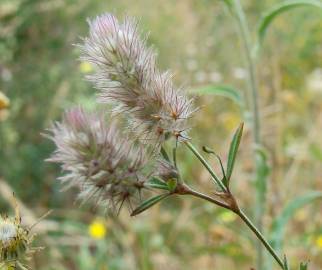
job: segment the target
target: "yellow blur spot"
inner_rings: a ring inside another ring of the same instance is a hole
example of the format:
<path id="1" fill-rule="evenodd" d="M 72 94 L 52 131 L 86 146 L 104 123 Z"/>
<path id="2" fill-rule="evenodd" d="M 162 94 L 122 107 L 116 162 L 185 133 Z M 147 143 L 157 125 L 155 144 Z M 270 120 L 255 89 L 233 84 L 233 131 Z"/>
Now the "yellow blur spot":
<path id="1" fill-rule="evenodd" d="M 322 249 L 322 235 L 320 235 L 316 240 L 316 244 L 318 248 Z"/>
<path id="2" fill-rule="evenodd" d="M 286 90 L 282 92 L 282 99 L 286 105 L 295 105 L 297 102 L 297 98 L 296 94 L 291 91 Z"/>
<path id="3" fill-rule="evenodd" d="M 305 209 L 302 209 L 298 211 L 297 212 L 295 216 L 295 219 L 299 221 L 305 221 L 307 218 L 308 213 L 307 212 Z"/>
<path id="4" fill-rule="evenodd" d="M 222 212 L 218 217 L 218 219 L 224 222 L 225 223 L 229 223 L 234 221 L 235 219 L 236 221 L 236 215 L 234 213 L 230 212 L 226 211 L 228 212 L 224 211 L 226 212 Z"/>
<path id="5" fill-rule="evenodd" d="M 228 131 L 232 131 L 233 130 L 237 127 L 241 120 L 239 115 L 235 113 L 233 113 L 229 112 L 231 113 L 226 113 L 222 114 L 221 118 L 222 122 L 223 120 L 224 126 Z"/>
<path id="6" fill-rule="evenodd" d="M 89 73 L 93 71 L 93 67 L 91 63 L 87 62 L 81 62 L 79 66 L 80 71 L 83 73 Z"/>
<path id="7" fill-rule="evenodd" d="M 8 108 L 10 104 L 10 100 L 0 91 L 0 110 Z"/>
<path id="8" fill-rule="evenodd" d="M 234 246 L 231 246 L 227 248 L 228 255 L 229 254 L 233 256 L 237 256 L 240 255 L 240 249 Z"/>
<path id="9" fill-rule="evenodd" d="M 89 227 L 88 231 L 91 237 L 95 239 L 103 239 L 106 235 L 107 232 L 106 225 L 103 221 L 99 220 L 94 220 L 89 226 Z"/>

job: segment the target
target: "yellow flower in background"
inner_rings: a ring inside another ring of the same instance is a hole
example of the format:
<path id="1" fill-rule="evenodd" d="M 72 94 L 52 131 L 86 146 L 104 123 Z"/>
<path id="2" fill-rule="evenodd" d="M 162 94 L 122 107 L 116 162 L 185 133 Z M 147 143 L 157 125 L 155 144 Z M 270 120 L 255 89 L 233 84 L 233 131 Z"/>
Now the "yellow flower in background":
<path id="1" fill-rule="evenodd" d="M 99 219 L 95 219 L 89 226 L 89 227 L 88 231 L 91 237 L 95 239 L 102 239 L 106 236 L 107 230 L 105 222 Z"/>
<path id="2" fill-rule="evenodd" d="M 89 73 L 93 71 L 93 67 L 91 63 L 87 62 L 81 62 L 79 66 L 80 71 L 83 73 Z"/>
<path id="3" fill-rule="evenodd" d="M 316 244 L 318 248 L 322 249 L 322 235 L 319 235 L 316 240 Z"/>
<path id="4" fill-rule="evenodd" d="M 0 110 L 8 108 L 10 104 L 10 101 L 8 97 L 6 97 L 0 90 Z"/>

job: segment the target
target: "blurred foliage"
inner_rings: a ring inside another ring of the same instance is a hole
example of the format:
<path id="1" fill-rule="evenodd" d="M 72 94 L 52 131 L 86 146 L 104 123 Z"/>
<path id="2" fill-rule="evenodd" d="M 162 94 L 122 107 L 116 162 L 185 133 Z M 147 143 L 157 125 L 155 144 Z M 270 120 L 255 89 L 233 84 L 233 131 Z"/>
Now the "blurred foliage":
<path id="1" fill-rule="evenodd" d="M 92 0 L 0 0 L 0 91 L 11 100 L 6 119 L 0 122 L 0 175 L 13 189 L 21 200 L 31 209 L 37 213 L 49 208 L 57 209 L 50 217 L 59 224 L 59 229 L 42 236 L 42 243 L 47 249 L 35 257 L 34 269 L 116 269 L 138 269 L 143 270 L 174 269 L 251 269 L 254 257 L 251 234 L 235 218 L 225 211 L 193 200 L 167 200 L 139 218 L 130 218 L 125 210 L 118 218 L 107 216 L 106 233 L 102 239 L 93 238 L 88 232 L 90 226 L 102 212 L 89 206 L 78 209 L 73 202 L 74 192 L 60 193 L 60 183 L 55 180 L 59 173 L 58 167 L 43 162 L 53 150 L 53 145 L 41 135 L 51 122 L 59 118 L 63 110 L 79 103 L 89 107 L 95 106 L 95 91 L 84 79 L 84 75 L 91 72 L 91 67 L 78 61 L 79 51 L 75 46 L 88 31 L 86 19 L 103 12 L 113 12 L 122 17 L 126 14 L 139 17 L 142 28 L 151 32 L 149 39 L 160 55 L 159 64 L 164 69 L 171 68 L 175 73 L 176 82 L 192 89 L 209 85 L 231 85 L 241 91 L 246 87 L 244 61 L 236 28 L 230 14 L 221 1 L 199 0 L 164 0 L 160 1 L 140 0 L 110 0 L 106 1 Z M 310 190 L 322 190 L 322 141 L 321 137 L 322 121 L 322 13 L 312 8 L 299 8 L 288 12 L 275 20 L 267 33 L 258 66 L 264 141 L 272 171 L 268 188 L 269 207 L 265 223 L 270 228 L 273 217 L 281 213 L 284 204 L 298 195 Z M 207 145 L 224 155 L 234 130 L 242 117 L 238 105 L 225 97 L 209 96 L 197 98 L 197 103 L 203 107 L 193 121 L 196 128 L 190 134 L 198 146 Z M 298 211 L 286 229 L 287 241 L 284 246 L 290 258 L 310 261 L 309 270 L 322 269 L 322 207 L 321 202 Z M 240 155 L 236 163 L 238 174 L 232 176 L 232 186 L 245 208 L 253 206 L 252 185 L 249 180 L 252 167 L 249 127 L 246 126 Z M 187 179 L 204 190 L 209 190 L 209 177 L 184 148 L 179 148 L 180 168 Z M 242 1 L 255 36 L 257 22 L 263 12 L 280 1 L 275 0 L 255 1 Z M 0 210 L 4 210 L 7 204 L 1 203 Z"/>

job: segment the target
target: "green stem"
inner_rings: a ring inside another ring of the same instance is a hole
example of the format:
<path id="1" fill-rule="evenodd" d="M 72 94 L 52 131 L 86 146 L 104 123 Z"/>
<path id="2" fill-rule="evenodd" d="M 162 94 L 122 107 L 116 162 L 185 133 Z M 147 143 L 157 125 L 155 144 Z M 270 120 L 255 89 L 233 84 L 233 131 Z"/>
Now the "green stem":
<path id="1" fill-rule="evenodd" d="M 252 230 L 259 240 L 260 240 L 267 250 L 273 257 L 282 269 L 284 269 L 283 262 L 279 257 L 273 248 L 268 242 L 265 238 L 252 222 L 249 219 L 241 209 L 237 214 L 238 214 L 248 227 Z"/>
<path id="2" fill-rule="evenodd" d="M 231 210 L 229 205 L 221 201 L 215 199 L 209 196 L 198 191 L 194 190 L 188 186 L 185 186 L 185 190 L 183 194 L 184 195 L 191 195 L 210 202 L 224 208 Z"/>
<path id="3" fill-rule="evenodd" d="M 258 92 L 256 79 L 255 64 L 251 52 L 251 40 L 250 33 L 243 9 L 241 5 L 239 0 L 234 0 L 234 9 L 238 24 L 239 30 L 240 30 L 240 34 L 243 44 L 245 50 L 246 62 L 249 75 L 249 86 L 251 94 L 251 100 L 253 123 L 253 132 L 254 140 L 256 144 L 260 144 L 261 140 L 260 135 L 260 120 L 259 115 L 258 96 Z"/>
<path id="4" fill-rule="evenodd" d="M 177 142 L 176 140 L 176 144 L 174 148 L 173 149 L 173 163 L 176 169 L 177 167 Z"/>
<path id="5" fill-rule="evenodd" d="M 260 118 L 258 102 L 258 91 L 256 77 L 255 63 L 251 53 L 251 38 L 250 33 L 243 8 L 239 0 L 233 0 L 233 10 L 238 23 L 239 30 L 241 38 L 245 51 L 245 58 L 249 76 L 248 80 L 250 93 L 251 103 L 252 118 L 253 134 L 253 138 L 254 142 L 257 146 L 261 144 L 260 126 Z M 255 213 L 255 217 L 256 223 L 260 231 L 264 230 L 263 229 L 263 215 L 265 207 L 265 194 L 262 193 L 261 190 L 257 190 L 256 199 L 256 203 L 257 209 Z M 260 244 L 257 248 L 257 268 L 261 270 L 263 263 L 263 253 L 262 247 Z M 257 154 L 255 149 L 255 177 L 256 181 L 260 181 L 258 175 L 259 175 L 260 165 L 257 161 L 256 155 Z M 266 186 L 266 179 L 261 179 L 263 185 Z"/>
<path id="6" fill-rule="evenodd" d="M 222 207 L 234 212 L 239 216 L 250 229 L 256 236 L 276 261 L 282 269 L 284 269 L 283 262 L 279 257 L 273 248 L 265 238 L 262 234 L 250 220 L 243 211 L 238 208 L 238 206 L 237 205 L 237 210 L 234 211 L 230 205 L 225 203 L 226 202 L 219 201 L 209 196 L 198 191 L 193 190 L 193 189 L 186 185 L 182 186 L 183 190 L 184 191 L 178 194 L 185 195 L 191 195 L 198 198 L 205 200 Z"/>
<path id="7" fill-rule="evenodd" d="M 214 182 L 220 187 L 223 192 L 226 192 L 227 190 L 223 183 L 215 173 L 209 164 L 198 151 L 193 145 L 193 144 L 188 141 L 183 142 L 187 145 L 187 146 L 192 152 L 199 160 L 204 166 L 207 169 L 211 176 Z"/>

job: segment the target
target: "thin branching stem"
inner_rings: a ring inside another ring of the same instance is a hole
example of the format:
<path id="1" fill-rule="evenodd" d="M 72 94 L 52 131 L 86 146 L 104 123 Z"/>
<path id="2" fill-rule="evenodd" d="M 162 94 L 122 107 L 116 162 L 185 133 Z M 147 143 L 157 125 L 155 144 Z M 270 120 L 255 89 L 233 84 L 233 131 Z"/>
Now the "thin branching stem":
<path id="1" fill-rule="evenodd" d="M 262 234 L 257 228 L 250 220 L 241 209 L 238 213 L 237 213 L 244 222 L 254 233 L 259 240 L 260 240 L 267 250 L 273 257 L 282 269 L 284 269 L 283 262 L 279 257 L 273 248 L 265 238 Z"/>
<path id="2" fill-rule="evenodd" d="M 195 197 L 197 197 L 210 202 L 219 206 L 230 210 L 230 206 L 227 204 L 214 198 L 200 192 L 193 189 L 189 187 L 188 186 L 186 192 L 185 190 L 185 195 L 191 195 Z"/>
<path id="3" fill-rule="evenodd" d="M 257 145 L 261 143 L 260 128 L 260 118 L 258 100 L 258 90 L 256 78 L 255 62 L 252 56 L 251 49 L 251 38 L 250 33 L 243 9 L 239 0 L 234 0 L 234 6 L 233 4 L 235 14 L 240 32 L 241 37 L 245 51 L 245 55 L 249 78 L 249 86 L 251 94 L 252 117 L 253 125 L 253 131 L 254 141 Z"/>
<path id="4" fill-rule="evenodd" d="M 276 261 L 281 268 L 282 269 L 284 269 L 283 264 L 283 262 L 277 254 L 276 252 L 263 235 L 247 216 L 243 211 L 238 208 L 236 211 L 236 209 L 232 209 L 232 206 L 226 202 L 220 201 L 214 198 L 195 190 L 186 185 L 184 187 L 184 192 L 180 193 L 183 195 L 191 195 L 198 198 L 205 200 L 214 204 L 232 211 L 238 215 L 260 241 Z"/>
<path id="5" fill-rule="evenodd" d="M 173 149 L 173 163 L 175 167 L 176 169 L 177 167 L 177 143 L 178 145 L 177 140 L 175 146 Z"/>

